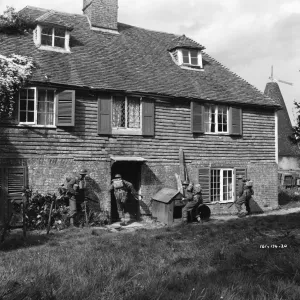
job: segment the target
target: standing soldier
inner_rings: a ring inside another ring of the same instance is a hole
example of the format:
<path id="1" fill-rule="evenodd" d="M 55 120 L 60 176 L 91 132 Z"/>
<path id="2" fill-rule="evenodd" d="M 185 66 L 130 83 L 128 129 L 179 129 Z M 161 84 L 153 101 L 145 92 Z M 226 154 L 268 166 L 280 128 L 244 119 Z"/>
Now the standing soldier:
<path id="1" fill-rule="evenodd" d="M 187 224 L 188 220 L 188 211 L 190 211 L 197 207 L 203 202 L 202 195 L 201 193 L 202 189 L 200 184 L 196 184 L 193 189 L 193 186 L 191 182 L 186 190 L 187 194 L 187 196 L 181 200 L 186 201 L 187 199 L 187 203 L 182 209 L 182 220 L 183 224 Z"/>
<path id="2" fill-rule="evenodd" d="M 238 188 L 238 198 L 235 204 L 238 211 L 238 216 L 240 217 L 244 216 L 241 213 L 243 203 L 244 204 L 245 204 L 247 215 L 251 214 L 250 207 L 250 200 L 252 196 L 254 193 L 252 186 L 253 186 L 253 182 L 248 179 L 243 178 L 243 187 L 240 191 Z M 240 193 L 240 192 L 242 192 L 241 196 Z"/>
<path id="3" fill-rule="evenodd" d="M 128 199 L 128 193 L 130 192 L 135 199 L 137 199 L 137 194 L 133 186 L 130 182 L 126 181 L 122 178 L 120 174 L 116 174 L 109 189 L 109 191 L 113 191 L 116 200 L 118 213 L 122 223 L 126 223 L 125 220 L 125 215 L 126 203 Z"/>

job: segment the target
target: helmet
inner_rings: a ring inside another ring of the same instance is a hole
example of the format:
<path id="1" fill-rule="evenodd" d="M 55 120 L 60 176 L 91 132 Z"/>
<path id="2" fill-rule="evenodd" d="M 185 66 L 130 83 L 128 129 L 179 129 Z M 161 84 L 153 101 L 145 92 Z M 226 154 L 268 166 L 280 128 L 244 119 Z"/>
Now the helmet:
<path id="1" fill-rule="evenodd" d="M 200 184 L 196 184 L 194 187 L 194 191 L 195 193 L 199 193 L 203 190 L 202 189 Z"/>
<path id="2" fill-rule="evenodd" d="M 117 174 L 116 173 L 115 178 L 121 178 L 123 177 L 119 174 Z"/>
<path id="3" fill-rule="evenodd" d="M 81 169 L 79 173 L 81 175 L 86 175 L 87 174 L 87 170 L 85 169 Z"/>
<path id="4" fill-rule="evenodd" d="M 188 186 L 189 184 L 190 183 L 186 180 L 182 182 L 182 185 L 184 185 Z"/>
<path id="5" fill-rule="evenodd" d="M 188 184 L 187 190 L 188 192 L 192 192 L 193 190 L 193 183 L 189 183 L 189 186 Z"/>

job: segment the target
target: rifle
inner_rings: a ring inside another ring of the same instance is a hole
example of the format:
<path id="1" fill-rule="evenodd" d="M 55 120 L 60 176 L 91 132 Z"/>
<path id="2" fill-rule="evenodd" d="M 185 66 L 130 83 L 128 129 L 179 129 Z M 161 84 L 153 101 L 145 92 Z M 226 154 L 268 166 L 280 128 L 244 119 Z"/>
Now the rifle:
<path id="1" fill-rule="evenodd" d="M 236 202 L 235 200 L 234 202 L 230 204 L 228 208 L 231 208 Z"/>

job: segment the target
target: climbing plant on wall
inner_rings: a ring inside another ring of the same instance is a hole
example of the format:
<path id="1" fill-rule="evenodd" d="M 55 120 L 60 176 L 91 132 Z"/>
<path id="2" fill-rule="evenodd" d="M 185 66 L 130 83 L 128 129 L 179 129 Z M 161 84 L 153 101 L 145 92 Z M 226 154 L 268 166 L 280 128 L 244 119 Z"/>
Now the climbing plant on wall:
<path id="1" fill-rule="evenodd" d="M 25 85 L 25 84 L 32 74 L 34 68 L 34 64 L 32 58 L 24 56 L 14 54 L 8 57 L 0 55 L 0 112 L 0 118 L 7 117 L 7 116 L 11 117 L 13 112 L 15 100 L 15 96 L 21 87 Z"/>
<path id="2" fill-rule="evenodd" d="M 21 87 L 25 85 L 27 81 L 30 77 L 34 68 L 34 64 L 32 58 L 15 54 L 13 54 L 8 56 L 0 55 L 0 119 L 12 116 L 15 100 L 15 96 Z M 19 34 L 17 35 L 27 34 L 34 26 L 34 22 L 30 20 L 30 18 L 24 14 L 17 13 L 13 7 L 7 7 L 7 8 L 1 16 L 0 14 L 0 33 L 5 34 Z"/>

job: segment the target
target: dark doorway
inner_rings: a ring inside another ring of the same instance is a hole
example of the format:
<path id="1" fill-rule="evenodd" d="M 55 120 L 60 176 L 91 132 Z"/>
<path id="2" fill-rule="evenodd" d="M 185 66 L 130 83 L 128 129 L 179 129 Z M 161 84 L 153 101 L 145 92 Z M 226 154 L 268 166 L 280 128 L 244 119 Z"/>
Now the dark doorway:
<path id="1" fill-rule="evenodd" d="M 124 180 L 128 181 L 128 182 L 132 183 L 136 191 L 139 192 L 140 187 L 141 167 L 141 162 L 125 161 L 115 162 L 114 163 L 111 168 L 111 172 L 112 180 L 116 174 L 120 174 Z M 131 196 L 130 192 L 129 194 L 128 200 L 126 204 L 126 208 L 125 212 L 130 214 L 130 218 L 134 220 L 139 219 L 139 202 Z M 111 194 L 111 217 L 113 222 L 118 220 L 118 215 L 116 201 L 113 192 Z"/>

